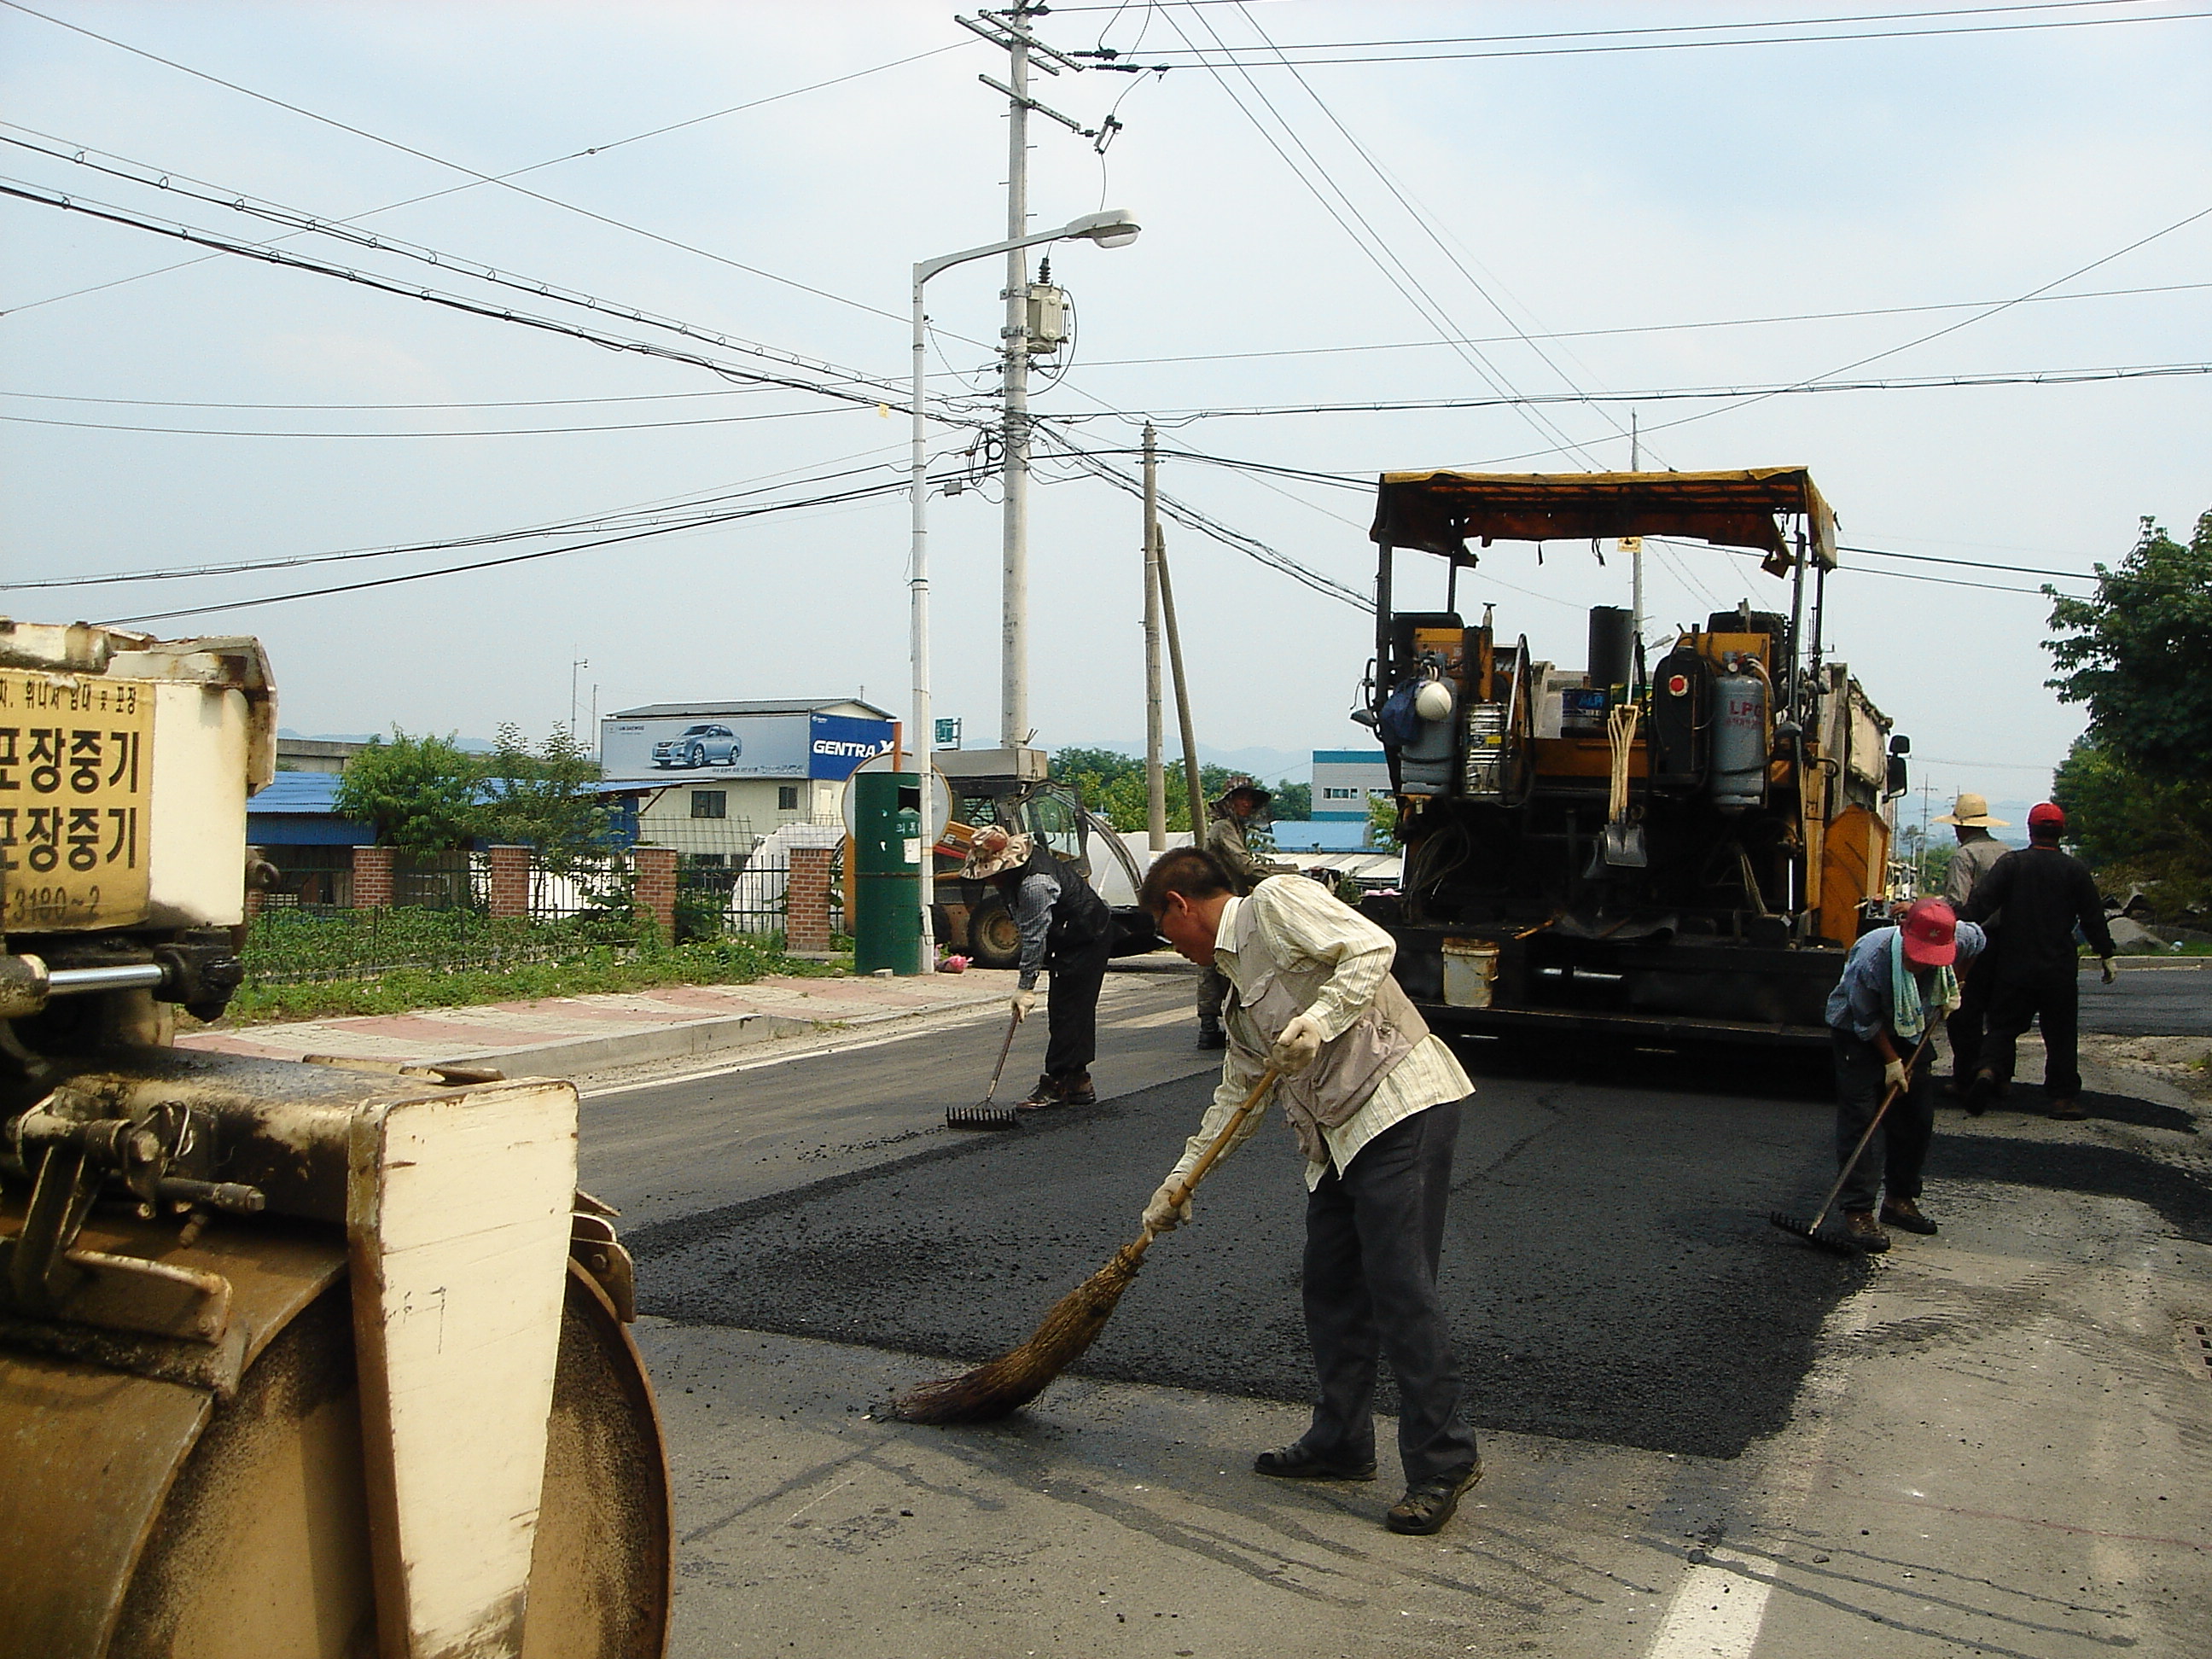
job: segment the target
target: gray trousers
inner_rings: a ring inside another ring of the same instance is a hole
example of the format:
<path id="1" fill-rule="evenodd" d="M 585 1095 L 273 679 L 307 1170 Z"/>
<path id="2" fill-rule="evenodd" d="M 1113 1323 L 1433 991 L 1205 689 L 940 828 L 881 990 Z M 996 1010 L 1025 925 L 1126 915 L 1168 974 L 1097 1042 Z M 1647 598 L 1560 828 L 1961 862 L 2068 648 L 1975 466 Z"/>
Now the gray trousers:
<path id="1" fill-rule="evenodd" d="M 1228 979 L 1219 968 L 1210 965 L 1201 968 L 1196 994 L 1197 1012 L 1202 1024 L 1218 1024 L 1229 986 Z"/>
<path id="2" fill-rule="evenodd" d="M 1461 1102 L 1431 1106 L 1391 1127 L 1362 1148 L 1346 1171 L 1330 1168 L 1309 1198 L 1302 1299 L 1319 1383 L 1311 1424 L 1302 1443 L 1332 1462 L 1364 1465 L 1375 1460 L 1373 1403 L 1380 1358 L 1388 1356 L 1401 1396 L 1398 1446 L 1407 1484 L 1459 1476 L 1479 1462 L 1474 1436 L 1465 1419 L 1462 1381 L 1437 1289 L 1437 1276 Z"/>

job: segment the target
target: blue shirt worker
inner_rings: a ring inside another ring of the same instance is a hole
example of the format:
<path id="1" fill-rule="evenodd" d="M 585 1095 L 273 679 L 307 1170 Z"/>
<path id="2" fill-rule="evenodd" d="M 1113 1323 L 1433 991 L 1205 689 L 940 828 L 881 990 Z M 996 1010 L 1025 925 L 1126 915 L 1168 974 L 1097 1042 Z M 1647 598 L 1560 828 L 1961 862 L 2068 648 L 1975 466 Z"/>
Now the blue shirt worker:
<path id="1" fill-rule="evenodd" d="M 1113 913 L 1075 867 L 1022 835 L 993 824 L 977 832 L 962 877 L 991 881 L 1005 896 L 1020 933 L 1018 988 L 1012 1000 L 1014 1018 L 1023 1019 L 1034 1009 L 1040 973 L 1050 972 L 1047 1007 L 1048 1036 L 1044 1072 L 1029 1097 L 1016 1104 L 1019 1111 L 1096 1104 L 1097 1096 L 1089 1067 L 1096 1055 L 1097 1009 L 1112 946 Z"/>
<path id="2" fill-rule="evenodd" d="M 1191 1219 L 1191 1200 L 1176 1201 L 1176 1181 L 1194 1167 L 1270 1066 L 1281 1074 L 1274 1093 L 1306 1158 L 1307 1208 L 1301 1295 L 1318 1382 L 1310 1426 L 1296 1443 L 1257 1455 L 1255 1471 L 1274 1478 L 1370 1481 L 1377 1469 L 1373 1405 L 1380 1362 L 1387 1354 L 1401 1394 L 1398 1445 L 1407 1491 L 1383 1518 L 1389 1531 L 1425 1535 L 1441 1530 L 1481 1469 L 1437 1282 L 1455 1146 L 1468 1078 L 1390 975 L 1395 945 L 1388 933 L 1299 875 L 1266 878 L 1243 897 L 1221 860 L 1200 848 L 1177 848 L 1156 860 L 1139 890 L 1139 901 L 1181 955 L 1224 974 L 1226 1054 L 1210 1108 L 1143 1218 L 1156 1233 Z M 1257 1113 L 1244 1123 L 1239 1143 L 1259 1127 Z"/>
<path id="3" fill-rule="evenodd" d="M 1960 982 L 1987 943 L 1981 927 L 1958 921 L 1948 902 L 1925 897 L 1911 905 L 1901 924 L 1872 930 L 1854 944 L 1826 1006 L 1838 1099 L 1835 1140 L 1839 1170 L 1849 1162 L 1891 1087 L 1900 1092 L 1845 1180 L 1840 1195 L 1848 1235 L 1863 1251 L 1880 1252 L 1890 1248 L 1889 1226 L 1926 1236 L 1938 1229 L 1917 1206 L 1933 1127 L 1932 1066 L 1922 1041 L 1960 999 Z M 1878 1191 L 1881 1196 L 1879 1221 L 1875 1212 Z M 1922 1063 L 1911 1063 L 1917 1048 Z"/>

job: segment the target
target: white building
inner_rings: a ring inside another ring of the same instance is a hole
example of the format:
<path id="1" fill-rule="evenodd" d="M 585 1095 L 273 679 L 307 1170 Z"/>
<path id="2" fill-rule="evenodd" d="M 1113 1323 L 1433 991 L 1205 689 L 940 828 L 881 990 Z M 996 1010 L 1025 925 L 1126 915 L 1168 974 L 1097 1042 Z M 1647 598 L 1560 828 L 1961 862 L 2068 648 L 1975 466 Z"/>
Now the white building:
<path id="1" fill-rule="evenodd" d="M 1390 781 L 1387 757 L 1380 748 L 1373 750 L 1319 750 L 1313 751 L 1312 816 L 1313 821 L 1367 821 L 1369 797 L 1390 793 Z"/>

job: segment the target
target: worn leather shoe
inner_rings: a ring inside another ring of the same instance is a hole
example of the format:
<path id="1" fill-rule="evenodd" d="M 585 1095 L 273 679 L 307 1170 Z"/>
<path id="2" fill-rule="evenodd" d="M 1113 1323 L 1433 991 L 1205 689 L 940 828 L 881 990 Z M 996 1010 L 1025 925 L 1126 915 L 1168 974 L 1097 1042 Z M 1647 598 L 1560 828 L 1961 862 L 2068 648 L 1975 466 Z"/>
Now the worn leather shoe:
<path id="1" fill-rule="evenodd" d="M 1070 1106 L 1085 1106 L 1097 1104 L 1097 1097 L 1090 1073 L 1085 1070 L 1060 1078 L 1057 1082 L 1060 1103 Z"/>
<path id="2" fill-rule="evenodd" d="M 1222 1050 L 1227 1048 L 1227 1040 L 1224 1030 L 1219 1021 L 1201 1019 L 1196 1046 L 1200 1050 Z"/>
<path id="3" fill-rule="evenodd" d="M 1987 1070 L 1978 1071 L 1963 1092 L 1962 1102 L 1965 1111 L 1971 1116 L 1981 1116 L 1998 1092 L 1995 1073 Z"/>
<path id="4" fill-rule="evenodd" d="M 1884 1201 L 1879 1213 L 1880 1223 L 1886 1227 L 1893 1227 L 1922 1236 L 1933 1236 L 1939 1231 L 1937 1224 L 1925 1217 L 1918 1209 L 1915 1201 L 1910 1198 Z"/>
<path id="5" fill-rule="evenodd" d="M 1850 1242 L 1865 1253 L 1875 1254 L 1886 1251 L 1890 1248 L 1891 1241 L 1888 1235 L 1878 1223 L 1872 1211 L 1847 1211 L 1844 1218 L 1846 1237 Z"/>
<path id="6" fill-rule="evenodd" d="M 1066 1103 L 1059 1081 L 1049 1075 L 1041 1075 L 1029 1096 L 1015 1103 L 1017 1112 L 1030 1113 L 1055 1108 Z"/>
<path id="7" fill-rule="evenodd" d="M 1322 1456 L 1301 1443 L 1292 1443 L 1283 1447 L 1261 1452 L 1255 1456 L 1253 1467 L 1256 1473 L 1278 1479 L 1370 1481 L 1376 1477 L 1376 1465 L 1370 1462 L 1363 1465 L 1341 1463 Z"/>
<path id="8" fill-rule="evenodd" d="M 2053 1120 L 2075 1121 L 2086 1120 L 2088 1115 L 2077 1098 L 2064 1097 L 2051 1100 L 2047 1115 Z"/>
<path id="9" fill-rule="evenodd" d="M 1454 1515 L 1462 1495 L 1481 1478 L 1480 1462 L 1459 1475 L 1442 1477 L 1411 1486 L 1401 1498 L 1386 1514 L 1383 1523 L 1389 1531 L 1402 1534 L 1425 1535 L 1438 1533 Z"/>

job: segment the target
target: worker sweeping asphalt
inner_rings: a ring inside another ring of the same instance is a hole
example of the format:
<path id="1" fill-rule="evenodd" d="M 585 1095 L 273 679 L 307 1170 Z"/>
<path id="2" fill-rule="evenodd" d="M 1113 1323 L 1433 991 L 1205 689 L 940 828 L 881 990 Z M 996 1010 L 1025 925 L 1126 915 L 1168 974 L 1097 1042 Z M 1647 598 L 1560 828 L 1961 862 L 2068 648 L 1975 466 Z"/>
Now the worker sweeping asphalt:
<path id="1" fill-rule="evenodd" d="M 1024 1019 L 1035 1007 L 1037 978 L 1048 970 L 1048 1043 L 1044 1071 L 1028 1098 L 1016 1103 L 1017 1111 L 1096 1104 L 1097 1096 L 1088 1068 L 1096 1054 L 1097 1010 L 1112 945 L 1112 912 L 1076 869 L 1024 835 L 992 824 L 976 833 L 962 878 L 992 881 L 1006 898 L 1021 936 L 1012 1018 Z"/>
<path id="2" fill-rule="evenodd" d="M 1373 1403 L 1381 1358 L 1388 1355 L 1401 1397 L 1398 1443 L 1407 1489 L 1384 1518 L 1392 1532 L 1431 1534 L 1444 1526 L 1481 1470 L 1437 1281 L 1461 1103 L 1473 1086 L 1443 1042 L 1434 1037 L 1389 973 L 1395 949 L 1389 935 L 1309 880 L 1270 877 L 1240 897 L 1223 862 L 1202 849 L 1166 852 L 1148 872 L 1138 898 L 1170 943 L 1191 962 L 1219 968 L 1229 986 L 1222 1017 L 1227 1043 L 1219 1084 L 1200 1128 L 1144 1212 L 1147 1232 L 1165 1231 L 1193 1217 L 1186 1175 L 1198 1165 L 1271 1067 L 1283 1077 L 1275 1093 L 1308 1160 L 1303 1301 L 1319 1383 L 1310 1425 L 1298 1441 L 1257 1455 L 1255 1471 L 1279 1479 L 1369 1481 L 1376 1473 Z M 1230 1151 L 1256 1129 L 1261 1114 L 1251 1111 L 1223 1146 Z"/>

